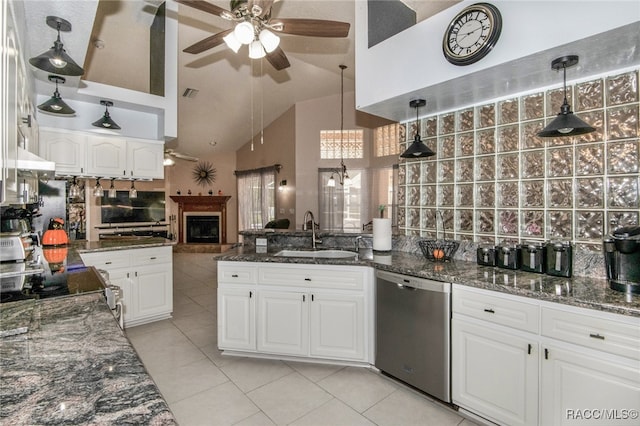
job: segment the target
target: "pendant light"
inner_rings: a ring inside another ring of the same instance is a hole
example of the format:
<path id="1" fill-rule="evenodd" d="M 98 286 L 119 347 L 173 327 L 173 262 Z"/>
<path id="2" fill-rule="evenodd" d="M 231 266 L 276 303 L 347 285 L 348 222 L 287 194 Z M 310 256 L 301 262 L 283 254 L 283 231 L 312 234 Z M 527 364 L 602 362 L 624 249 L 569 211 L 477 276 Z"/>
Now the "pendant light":
<path id="1" fill-rule="evenodd" d="M 540 137 L 564 137 L 584 134 L 592 132 L 596 130 L 595 128 L 590 126 L 575 115 L 573 113 L 567 99 L 566 68 L 576 65 L 580 58 L 576 55 L 568 55 L 553 60 L 551 64 L 551 68 L 556 71 L 563 70 L 564 92 L 564 101 L 556 118 L 536 135 Z"/>
<path id="2" fill-rule="evenodd" d="M 64 84 L 66 81 L 66 79 L 62 77 L 54 75 L 49 75 L 48 80 L 55 83 L 56 87 L 54 92 L 51 98 L 37 107 L 41 111 L 54 114 L 65 115 L 70 116 L 75 114 L 75 110 L 69 107 L 62 99 L 58 90 L 58 84 Z"/>
<path id="3" fill-rule="evenodd" d="M 344 186 L 348 186 L 351 185 L 351 180 L 348 174 L 346 165 L 344 164 L 343 157 L 343 147 L 344 125 L 344 71 L 348 66 L 341 64 L 339 66 L 341 70 L 341 112 L 340 135 L 340 154 L 341 160 L 339 168 L 333 170 L 331 175 L 326 184 L 327 187 L 336 187 L 336 181 L 334 175 L 338 175 L 339 183 Z"/>
<path id="4" fill-rule="evenodd" d="M 415 137 L 413 141 L 409 147 L 399 157 L 406 158 L 421 158 L 433 156 L 435 155 L 435 152 L 433 151 L 427 146 L 422 142 L 419 132 L 419 119 L 418 121 L 419 107 L 426 106 L 426 100 L 422 99 L 417 99 L 410 101 L 410 107 L 416 108 L 416 132 Z"/>
<path id="5" fill-rule="evenodd" d="M 99 176 L 96 180 L 96 185 L 93 191 L 93 195 L 96 197 L 102 197 L 104 193 L 104 189 L 100 183 L 100 178 Z"/>
<path id="6" fill-rule="evenodd" d="M 112 178 L 110 187 L 108 191 L 108 198 L 117 198 L 117 193 L 116 189 L 114 185 L 115 178 Z"/>
<path id="7" fill-rule="evenodd" d="M 100 100 L 100 104 L 105 106 L 105 112 L 102 118 L 92 123 L 93 126 L 109 129 L 118 130 L 122 128 L 116 124 L 111 118 L 107 107 L 113 106 L 113 102 L 104 100 Z"/>
<path id="8" fill-rule="evenodd" d="M 57 38 L 52 47 L 47 51 L 36 57 L 29 59 L 29 63 L 35 67 L 44 71 L 60 75 L 75 76 L 80 76 L 84 74 L 84 70 L 73 61 L 73 60 L 66 52 L 60 38 L 60 31 L 68 32 L 71 31 L 71 24 L 67 20 L 53 16 L 46 16 L 46 22 L 48 26 L 57 30 Z"/>
<path id="9" fill-rule="evenodd" d="M 131 181 L 131 186 L 129 192 L 129 198 L 137 198 L 138 194 L 137 195 L 137 191 L 134 185 L 134 180 Z"/>
<path id="10" fill-rule="evenodd" d="M 77 179 L 74 175 L 72 182 L 72 183 L 69 188 L 69 198 L 73 199 L 81 196 L 81 191 L 80 187 L 77 182 Z"/>

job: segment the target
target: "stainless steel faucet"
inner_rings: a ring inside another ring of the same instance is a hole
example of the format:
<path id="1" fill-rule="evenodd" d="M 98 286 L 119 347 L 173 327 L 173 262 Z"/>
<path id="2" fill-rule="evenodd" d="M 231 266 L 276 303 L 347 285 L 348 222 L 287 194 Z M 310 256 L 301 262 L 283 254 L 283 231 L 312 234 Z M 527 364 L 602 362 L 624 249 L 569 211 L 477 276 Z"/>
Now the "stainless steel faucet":
<path id="1" fill-rule="evenodd" d="M 316 237 L 315 228 L 315 220 L 312 212 L 308 210 L 304 213 L 303 222 L 303 230 L 308 230 L 308 223 L 309 219 L 311 220 L 312 240 L 312 247 L 315 251 L 316 247 L 316 244 L 321 244 L 323 240 L 321 240 Z"/>

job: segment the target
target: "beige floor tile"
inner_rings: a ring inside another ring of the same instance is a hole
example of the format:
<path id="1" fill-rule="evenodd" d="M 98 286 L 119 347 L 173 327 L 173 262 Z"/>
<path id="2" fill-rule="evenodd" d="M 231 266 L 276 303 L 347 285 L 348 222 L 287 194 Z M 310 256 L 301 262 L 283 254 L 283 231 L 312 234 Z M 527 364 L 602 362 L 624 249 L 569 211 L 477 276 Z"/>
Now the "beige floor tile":
<path id="1" fill-rule="evenodd" d="M 473 422 L 472 420 L 465 418 L 464 419 L 458 426 L 479 426 L 478 423 Z M 488 421 L 487 424 L 489 424 Z"/>
<path id="2" fill-rule="evenodd" d="M 248 358 L 238 358 L 230 362 L 226 363 L 219 368 L 245 393 L 249 392 L 261 386 L 265 385 L 274 381 L 293 372 L 293 370 L 282 361 L 275 360 Z"/>
<path id="3" fill-rule="evenodd" d="M 335 426 L 376 426 L 372 422 L 336 398 L 333 399 L 290 424 L 293 426 L 326 426 L 330 425 Z"/>
<path id="4" fill-rule="evenodd" d="M 244 359 L 244 357 L 240 357 L 224 355 L 222 353 L 218 348 L 216 343 L 198 348 L 210 359 L 219 367 L 226 365 L 231 362 L 238 359 Z"/>
<path id="5" fill-rule="evenodd" d="M 162 330 L 171 329 L 173 325 L 170 319 L 165 319 L 167 320 L 158 321 L 146 324 L 133 327 L 127 327 L 125 330 L 125 334 L 130 338 L 133 336 L 138 336 L 149 333 Z"/>
<path id="6" fill-rule="evenodd" d="M 203 352 L 199 350 L 196 346 L 185 338 L 185 342 L 172 344 L 169 344 L 163 347 L 156 346 L 141 348 L 134 343 L 134 347 L 152 377 L 157 373 L 161 373 L 168 369 L 172 369 L 201 360 L 208 359 Z"/>
<path id="7" fill-rule="evenodd" d="M 208 298 L 210 299 L 215 298 L 217 291 L 215 287 L 211 286 L 203 285 L 198 285 L 200 286 L 195 286 L 184 290 L 184 294 L 193 299 L 204 299 Z"/>
<path id="8" fill-rule="evenodd" d="M 193 301 L 190 304 L 186 305 L 173 306 L 173 316 L 174 320 L 176 320 L 188 316 L 199 314 L 211 314 L 205 308 Z"/>
<path id="9" fill-rule="evenodd" d="M 185 365 L 163 371 L 157 372 L 152 376 L 159 388 L 161 392 L 169 404 L 179 401 L 221 384 L 230 381 L 209 359 L 205 358 L 204 359 Z"/>
<path id="10" fill-rule="evenodd" d="M 212 313 L 206 310 L 202 310 L 200 305 L 195 304 L 198 306 L 193 306 L 193 311 L 182 316 L 173 319 L 172 321 L 176 327 L 184 331 L 185 329 L 194 328 L 198 328 L 204 326 L 215 326 L 217 322 L 216 316 L 212 315 Z"/>
<path id="11" fill-rule="evenodd" d="M 176 418 L 180 426 L 219 426 L 232 425 L 250 417 L 260 411 L 231 381 L 169 405 Z"/>
<path id="12" fill-rule="evenodd" d="M 252 416 L 239 422 L 234 424 L 234 426 L 275 426 L 275 424 L 261 411 Z"/>
<path id="13" fill-rule="evenodd" d="M 217 344 L 217 328 L 213 325 L 194 328 L 189 328 L 184 330 L 183 332 L 192 343 L 198 347 L 201 347 L 210 345 Z"/>
<path id="14" fill-rule="evenodd" d="M 344 366 L 327 364 L 317 363 L 286 361 L 287 364 L 301 374 L 313 382 L 317 382 L 344 368 Z"/>
<path id="15" fill-rule="evenodd" d="M 308 380 L 298 373 L 294 372 L 284 377 L 259 388 L 246 394 L 275 424 L 287 424 L 301 417 L 330 400 L 332 397 L 322 389 Z"/>
<path id="16" fill-rule="evenodd" d="M 385 398 L 398 389 L 398 385 L 383 377 L 376 373 L 365 368 L 355 367 L 347 367 L 337 372 L 318 382 L 318 384 L 328 392 L 335 396 L 360 413 L 363 412 Z"/>
<path id="17" fill-rule="evenodd" d="M 395 426 L 399 425 L 408 426 L 455 426 L 462 422 L 463 418 L 451 410 L 435 402 L 430 401 L 414 392 L 400 388 L 362 414 L 379 426 Z"/>

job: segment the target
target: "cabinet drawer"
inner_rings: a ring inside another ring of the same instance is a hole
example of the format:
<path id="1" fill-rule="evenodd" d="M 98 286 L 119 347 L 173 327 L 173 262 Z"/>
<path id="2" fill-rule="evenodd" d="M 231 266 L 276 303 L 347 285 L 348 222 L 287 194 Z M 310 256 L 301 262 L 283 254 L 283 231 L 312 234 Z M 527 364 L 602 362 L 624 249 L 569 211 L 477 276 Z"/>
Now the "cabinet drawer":
<path id="1" fill-rule="evenodd" d="M 131 260 L 130 256 L 124 253 L 118 253 L 118 251 L 101 251 L 103 252 L 84 253 L 80 255 L 85 265 L 90 266 L 94 266 L 98 269 L 104 269 L 108 271 L 114 269 L 125 268 L 129 268 L 131 264 Z"/>
<path id="2" fill-rule="evenodd" d="M 140 266 L 160 264 L 167 264 L 172 262 L 172 252 L 171 248 L 150 248 L 148 249 L 136 249 L 128 252 L 133 256 L 135 264 Z"/>
<path id="3" fill-rule="evenodd" d="M 259 284 L 286 286 L 309 287 L 354 290 L 362 290 L 364 286 L 365 276 L 365 271 L 361 268 L 335 266 L 323 267 L 311 267 L 308 265 L 301 267 L 297 265 L 285 267 L 279 266 L 275 267 L 265 266 L 259 268 Z"/>
<path id="4" fill-rule="evenodd" d="M 633 318 L 617 321 L 594 312 L 572 312 L 546 307 L 542 307 L 542 335 L 556 339 L 635 359 L 640 359 L 640 320 Z"/>
<path id="5" fill-rule="evenodd" d="M 258 269 L 256 265 L 250 266 L 245 266 L 240 262 L 226 262 L 220 261 L 218 264 L 217 271 L 218 283 L 233 284 L 253 284 L 257 283 L 257 271 Z"/>
<path id="6" fill-rule="evenodd" d="M 476 290 L 472 291 L 463 289 L 459 286 L 454 286 L 452 297 L 452 310 L 454 314 L 461 314 L 491 322 L 497 324 L 533 333 L 539 333 L 539 306 L 534 303 L 529 303 L 525 301 L 520 301 L 495 294 L 488 294 L 493 292 Z"/>

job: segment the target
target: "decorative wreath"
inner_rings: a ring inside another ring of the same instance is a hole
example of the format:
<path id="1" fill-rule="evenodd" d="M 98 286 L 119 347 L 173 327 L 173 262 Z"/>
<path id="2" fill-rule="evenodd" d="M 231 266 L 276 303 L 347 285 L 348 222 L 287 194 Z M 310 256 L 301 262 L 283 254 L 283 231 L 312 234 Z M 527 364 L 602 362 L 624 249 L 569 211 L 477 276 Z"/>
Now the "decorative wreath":
<path id="1" fill-rule="evenodd" d="M 193 177 L 196 183 L 204 187 L 208 184 L 212 184 L 215 180 L 216 174 L 216 170 L 211 163 L 207 162 L 199 162 L 194 168 L 192 172 Z"/>

